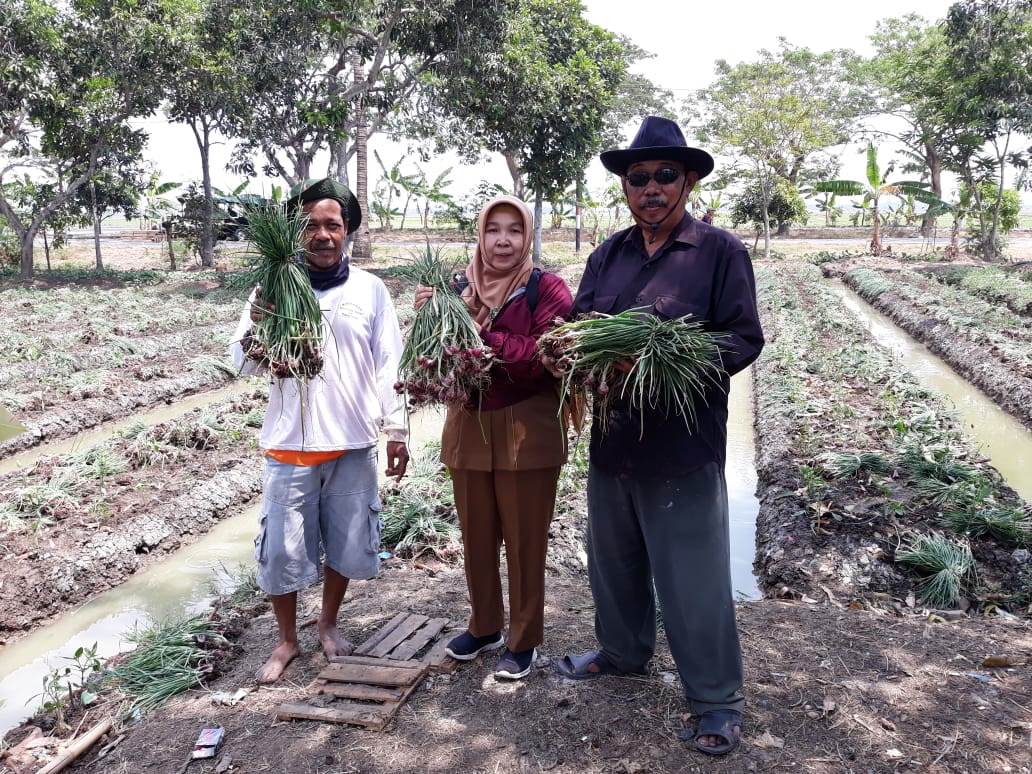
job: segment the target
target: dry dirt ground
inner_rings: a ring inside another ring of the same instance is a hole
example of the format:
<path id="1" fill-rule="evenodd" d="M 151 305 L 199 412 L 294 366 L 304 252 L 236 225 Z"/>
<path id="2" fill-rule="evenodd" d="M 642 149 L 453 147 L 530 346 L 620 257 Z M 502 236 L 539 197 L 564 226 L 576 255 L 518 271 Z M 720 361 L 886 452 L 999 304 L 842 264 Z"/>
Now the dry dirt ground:
<path id="1" fill-rule="evenodd" d="M 736 753 L 717 761 L 695 752 L 679 737 L 689 719 L 663 636 L 649 677 L 605 678 L 580 684 L 558 678 L 550 662 L 564 653 L 592 646 L 592 602 L 583 577 L 551 578 L 546 615 L 546 639 L 537 670 L 527 680 L 505 684 L 492 678 L 493 657 L 425 682 L 384 732 L 309 722 L 276 722 L 272 714 L 277 703 L 297 699 L 323 664 L 313 626 L 302 630 L 303 655 L 290 667 L 281 686 L 257 688 L 252 677 L 275 637 L 270 613 L 257 613 L 239 641 L 240 655 L 209 689 L 252 691 L 235 707 L 214 706 L 207 691 L 193 691 L 173 699 L 135 729 L 101 762 L 87 755 L 74 771 L 111 773 L 179 771 L 201 727 L 219 724 L 227 730 L 222 755 L 231 760 L 233 772 L 335 773 L 340 772 L 635 772 L 728 771 L 883 772 L 903 770 L 938 772 L 1032 772 L 1032 672 L 1032 634 L 1027 626 L 985 620 L 941 623 L 816 604 L 764 601 L 739 604 L 748 700 L 745 741 Z M 358 642 L 399 611 L 407 609 L 461 621 L 466 609 L 462 571 L 452 568 L 430 573 L 392 561 L 378 580 L 354 585 L 343 612 L 345 634 Z M 982 669 L 984 657 L 1005 654 L 1026 665 L 1007 669 Z M 318 608 L 318 595 L 312 591 L 302 598 L 307 618 Z M 189 772 L 214 772 L 218 761 L 192 763 Z"/>

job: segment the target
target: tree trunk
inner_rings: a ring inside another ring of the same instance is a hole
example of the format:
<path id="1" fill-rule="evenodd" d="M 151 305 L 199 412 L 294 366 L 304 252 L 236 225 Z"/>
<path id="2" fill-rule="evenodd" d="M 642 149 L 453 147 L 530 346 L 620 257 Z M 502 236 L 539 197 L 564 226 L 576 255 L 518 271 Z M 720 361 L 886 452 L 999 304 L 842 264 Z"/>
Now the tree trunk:
<path id="1" fill-rule="evenodd" d="M 880 222 L 880 218 L 878 208 L 878 197 L 873 199 L 871 212 L 873 227 L 871 245 L 871 253 L 875 256 L 880 256 L 882 251 Z"/>
<path id="2" fill-rule="evenodd" d="M 352 255 L 356 260 L 368 260 L 372 258 L 371 241 L 369 229 L 368 186 L 368 131 L 364 103 L 364 97 L 362 93 L 355 99 L 356 192 L 362 215 L 362 223 L 354 235 Z M 352 56 L 353 82 L 357 84 L 365 80 L 365 68 L 360 54 L 354 52 Z"/>
<path id="3" fill-rule="evenodd" d="M 932 194 L 939 199 L 942 200 L 942 184 L 941 180 L 942 170 L 942 161 L 936 150 L 930 143 L 925 143 L 925 162 L 928 170 Z M 923 217 L 920 232 L 922 236 L 927 237 L 931 234 L 935 226 L 935 216 L 927 211 Z"/>
<path id="4" fill-rule="evenodd" d="M 96 269 L 99 273 L 104 270 L 100 243 L 101 229 L 100 219 L 97 209 L 95 182 L 91 180 L 90 184 L 91 192 L 91 204 L 93 228 L 95 253 L 95 259 Z"/>
<path id="5" fill-rule="evenodd" d="M 543 207 L 543 196 L 541 192 L 536 192 L 534 202 L 534 222 L 533 263 L 540 266 L 542 254 L 542 229 Z"/>
<path id="6" fill-rule="evenodd" d="M 787 220 L 778 222 L 776 234 L 777 236 L 782 237 L 787 236 L 789 232 L 790 224 Z"/>
<path id="7" fill-rule="evenodd" d="M 49 246 L 47 236 L 47 232 L 45 224 L 41 229 L 43 237 L 47 270 L 49 273 L 51 270 L 51 266 Z"/>
<path id="8" fill-rule="evenodd" d="M 760 183 L 763 187 L 762 206 L 763 228 L 763 232 L 765 247 L 764 254 L 766 259 L 770 260 L 770 218 L 769 211 L 770 199 L 767 195 L 766 184 Z"/>
<path id="9" fill-rule="evenodd" d="M 32 279 L 34 273 L 33 252 L 33 244 L 39 226 L 30 225 L 22 236 L 20 254 L 20 277 L 23 281 Z"/>
<path id="10" fill-rule="evenodd" d="M 162 223 L 162 227 L 165 232 L 167 241 L 170 263 L 170 271 L 176 271 L 177 267 L 173 243 L 173 224 L 170 218 Z"/>
<path id="11" fill-rule="evenodd" d="M 404 231 L 407 214 L 412 197 L 412 193 L 408 193 L 403 210 L 401 214 L 401 219 L 400 226 L 399 230 Z"/>
<path id="12" fill-rule="evenodd" d="M 526 201 L 526 189 L 523 177 L 523 173 L 519 166 L 515 155 L 510 153 L 502 153 L 513 182 L 513 195 L 522 200 Z"/>
<path id="13" fill-rule="evenodd" d="M 201 233 L 199 243 L 200 260 L 203 267 L 212 267 L 214 263 L 214 206 L 210 172 L 210 141 L 211 127 L 205 118 L 195 121 L 191 121 L 190 125 L 195 136 L 200 154 L 202 166 L 202 177 L 204 200 L 202 214 Z"/>
<path id="14" fill-rule="evenodd" d="M 341 139 L 331 145 L 331 157 L 327 172 L 328 176 L 333 178 L 345 186 L 349 186 L 349 178 L 347 164 L 348 157 L 347 150 L 347 139 Z"/>

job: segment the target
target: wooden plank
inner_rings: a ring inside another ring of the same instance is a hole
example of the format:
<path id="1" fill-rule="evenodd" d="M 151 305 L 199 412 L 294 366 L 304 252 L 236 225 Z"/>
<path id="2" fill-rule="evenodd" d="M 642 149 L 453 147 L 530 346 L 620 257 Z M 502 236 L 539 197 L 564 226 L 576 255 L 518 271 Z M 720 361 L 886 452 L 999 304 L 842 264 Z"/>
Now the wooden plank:
<path id="1" fill-rule="evenodd" d="M 365 655 L 385 638 L 398 626 L 411 615 L 409 612 L 402 612 L 393 617 L 390 621 L 378 630 L 364 642 L 356 648 L 354 655 Z"/>
<path id="2" fill-rule="evenodd" d="M 281 720 L 289 720 L 293 719 L 346 724 L 363 726 L 377 730 L 382 729 L 394 714 L 396 706 L 387 711 L 376 705 L 365 705 L 342 702 L 329 707 L 317 707 L 302 703 L 283 703 L 276 708 L 276 719 Z"/>
<path id="3" fill-rule="evenodd" d="M 382 728 L 386 726 L 396 715 L 402 706 L 421 683 L 427 674 L 428 669 L 424 668 L 418 681 L 416 681 L 405 690 L 402 696 L 396 703 L 385 705 L 387 711 Z"/>
<path id="4" fill-rule="evenodd" d="M 445 650 L 449 640 L 445 637 L 440 639 L 422 659 L 423 663 L 430 667 L 431 671 L 435 673 L 452 673 L 457 669 L 459 662 L 448 655 Z"/>
<path id="5" fill-rule="evenodd" d="M 423 666 L 422 662 L 418 660 L 411 660 L 397 661 L 390 659 L 350 655 L 352 656 L 340 656 L 329 658 L 329 663 L 352 664 L 379 666 L 384 666 L 419 669 Z"/>
<path id="6" fill-rule="evenodd" d="M 340 698 L 387 702 L 399 702 L 403 696 L 403 691 L 396 689 L 367 685 L 348 683 L 328 682 L 316 689 L 316 693 L 328 695 Z"/>
<path id="7" fill-rule="evenodd" d="M 379 666 L 334 663 L 328 665 L 318 674 L 318 678 L 338 682 L 346 682 L 384 686 L 408 686 L 420 678 L 424 672 L 405 667 Z"/>
<path id="8" fill-rule="evenodd" d="M 369 651 L 368 655 L 375 656 L 385 656 L 426 623 L 430 619 L 423 615 L 412 614 Z"/>
<path id="9" fill-rule="evenodd" d="M 389 657 L 393 659 L 411 659 L 440 633 L 448 623 L 448 618 L 435 618 L 430 620 L 410 637 L 391 652 Z"/>

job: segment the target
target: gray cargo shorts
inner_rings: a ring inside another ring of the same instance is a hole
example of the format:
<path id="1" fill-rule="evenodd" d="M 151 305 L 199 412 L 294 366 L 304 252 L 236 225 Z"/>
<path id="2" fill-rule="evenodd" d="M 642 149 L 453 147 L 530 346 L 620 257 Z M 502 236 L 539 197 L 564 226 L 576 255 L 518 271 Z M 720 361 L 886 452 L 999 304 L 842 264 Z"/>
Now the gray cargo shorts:
<path id="1" fill-rule="evenodd" d="M 259 530 L 255 542 L 255 558 L 258 565 L 257 585 L 267 594 L 278 595 L 299 591 L 317 582 L 321 578 L 322 563 L 349 579 L 370 579 L 378 574 L 381 523 L 377 475 L 377 448 L 373 446 L 349 451 L 339 458 L 314 466 L 291 465 L 267 458 Z"/>

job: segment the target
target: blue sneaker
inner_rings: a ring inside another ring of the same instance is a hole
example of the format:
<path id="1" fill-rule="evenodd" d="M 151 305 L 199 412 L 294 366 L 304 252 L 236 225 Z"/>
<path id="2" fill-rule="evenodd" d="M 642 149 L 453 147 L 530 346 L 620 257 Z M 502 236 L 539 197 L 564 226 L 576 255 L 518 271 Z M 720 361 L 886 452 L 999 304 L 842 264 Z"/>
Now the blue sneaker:
<path id="1" fill-rule="evenodd" d="M 475 637 L 468 630 L 450 641 L 446 647 L 446 653 L 453 658 L 462 661 L 469 661 L 474 659 L 484 651 L 497 649 L 504 644 L 504 638 L 500 632 L 482 637 Z"/>
<path id="2" fill-rule="evenodd" d="M 531 672 L 536 656 L 536 649 L 529 650 L 516 653 L 506 649 L 499 660 L 494 673 L 496 678 L 512 680 L 523 678 Z"/>

